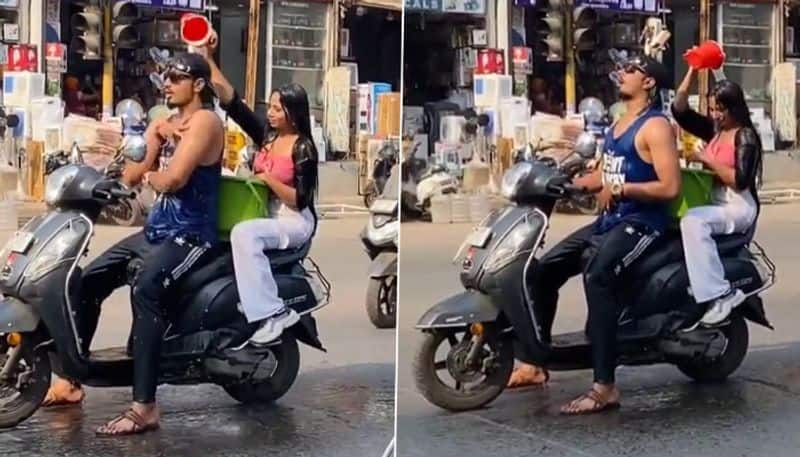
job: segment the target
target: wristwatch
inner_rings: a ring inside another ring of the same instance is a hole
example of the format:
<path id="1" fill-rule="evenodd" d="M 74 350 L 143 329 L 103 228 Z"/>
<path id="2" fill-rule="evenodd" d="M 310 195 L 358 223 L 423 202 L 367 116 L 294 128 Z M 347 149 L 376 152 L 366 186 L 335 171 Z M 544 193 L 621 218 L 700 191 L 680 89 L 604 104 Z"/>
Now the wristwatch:
<path id="1" fill-rule="evenodd" d="M 611 192 L 612 196 L 616 199 L 618 199 L 622 197 L 624 185 L 622 183 L 616 182 L 611 185 Z"/>

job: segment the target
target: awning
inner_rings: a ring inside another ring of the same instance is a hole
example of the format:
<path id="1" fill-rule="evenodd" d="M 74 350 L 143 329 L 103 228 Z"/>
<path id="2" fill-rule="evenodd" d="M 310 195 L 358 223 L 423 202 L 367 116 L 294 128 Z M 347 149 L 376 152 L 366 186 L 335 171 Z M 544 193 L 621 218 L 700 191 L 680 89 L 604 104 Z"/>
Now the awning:
<path id="1" fill-rule="evenodd" d="M 352 4 L 355 6 L 359 6 L 384 9 L 401 12 L 403 4 L 402 0 L 352 0 Z"/>

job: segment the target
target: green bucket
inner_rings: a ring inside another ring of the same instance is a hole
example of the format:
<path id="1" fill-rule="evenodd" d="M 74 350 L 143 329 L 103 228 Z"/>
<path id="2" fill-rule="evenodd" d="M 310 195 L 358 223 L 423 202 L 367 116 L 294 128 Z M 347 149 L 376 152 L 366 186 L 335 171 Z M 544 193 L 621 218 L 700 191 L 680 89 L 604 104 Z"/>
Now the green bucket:
<path id="1" fill-rule="evenodd" d="M 228 240 L 232 229 L 239 222 L 268 216 L 268 201 L 269 191 L 267 186 L 260 180 L 256 178 L 246 179 L 228 176 L 221 176 L 220 191 L 218 211 L 218 236 L 223 240 Z"/>
<path id="2" fill-rule="evenodd" d="M 670 214 L 674 219 L 679 220 L 683 217 L 690 208 L 707 205 L 711 203 L 714 180 L 714 174 L 705 170 L 682 169 L 682 185 L 680 195 L 670 203 Z"/>

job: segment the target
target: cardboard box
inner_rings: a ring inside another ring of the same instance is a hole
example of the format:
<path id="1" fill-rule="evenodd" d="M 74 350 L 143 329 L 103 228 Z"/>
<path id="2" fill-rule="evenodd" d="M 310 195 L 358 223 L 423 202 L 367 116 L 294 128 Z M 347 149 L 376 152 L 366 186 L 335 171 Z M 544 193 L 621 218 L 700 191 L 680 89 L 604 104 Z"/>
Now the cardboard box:
<path id="1" fill-rule="evenodd" d="M 388 137 L 395 137 L 400 136 L 401 118 L 401 94 L 396 92 L 379 94 L 378 99 L 377 136 L 385 138 Z"/>

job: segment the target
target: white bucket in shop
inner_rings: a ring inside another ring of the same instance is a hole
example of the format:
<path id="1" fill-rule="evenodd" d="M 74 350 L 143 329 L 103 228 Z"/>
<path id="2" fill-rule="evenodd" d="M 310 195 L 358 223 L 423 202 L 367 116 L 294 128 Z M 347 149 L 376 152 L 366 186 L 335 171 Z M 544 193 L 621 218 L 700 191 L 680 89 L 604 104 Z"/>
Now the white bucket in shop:
<path id="1" fill-rule="evenodd" d="M 18 230 L 18 215 L 17 202 L 14 200 L 0 200 L 0 230 L 6 231 L 14 231 Z"/>
<path id="2" fill-rule="evenodd" d="M 452 204 L 450 195 L 436 195 L 431 198 L 430 209 L 432 222 L 438 224 L 448 224 L 452 222 Z"/>
<path id="3" fill-rule="evenodd" d="M 487 216 L 491 210 L 491 204 L 487 195 L 479 195 L 470 195 L 469 202 L 470 218 L 471 222 L 478 223 L 482 221 Z"/>
<path id="4" fill-rule="evenodd" d="M 465 223 L 470 222 L 470 211 L 469 198 L 465 195 L 454 195 L 452 198 L 452 219 L 451 217 L 453 223 Z"/>

